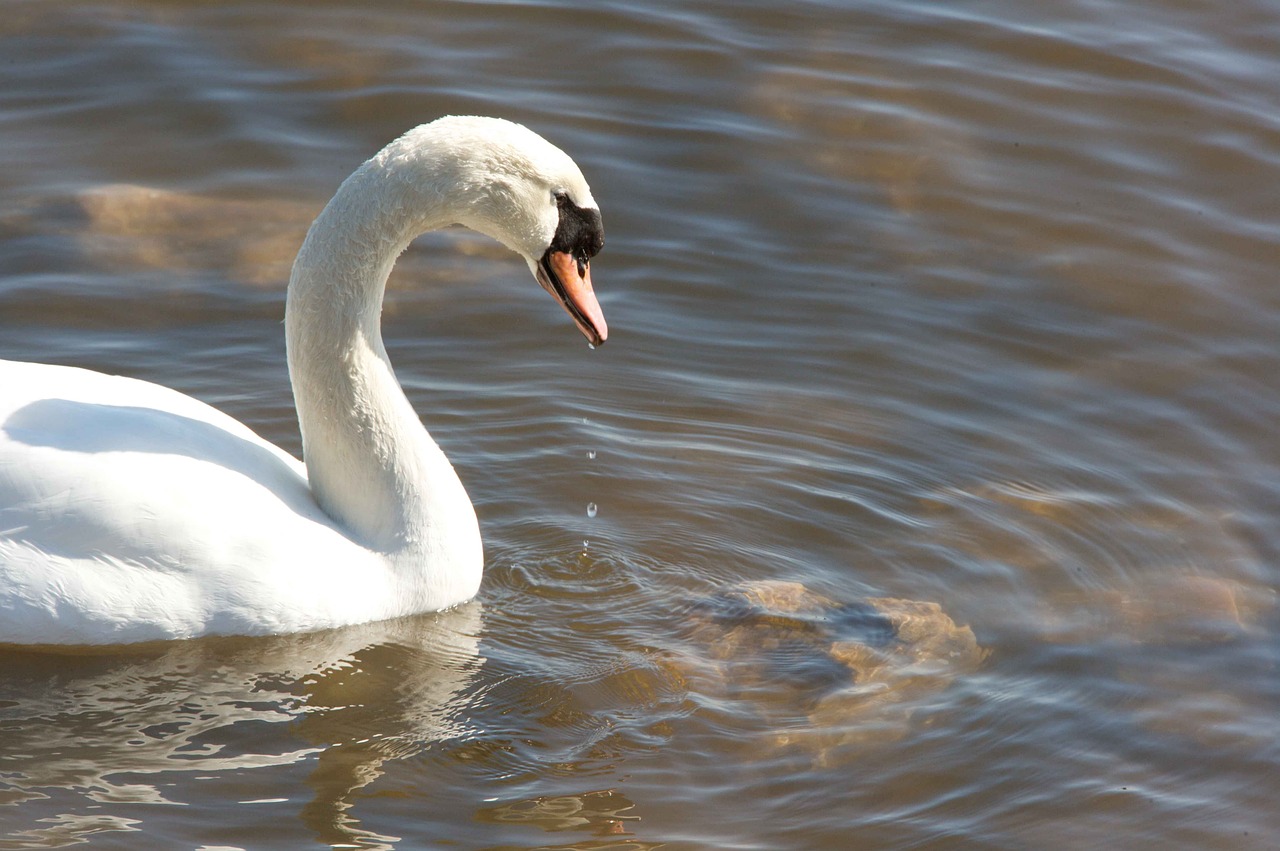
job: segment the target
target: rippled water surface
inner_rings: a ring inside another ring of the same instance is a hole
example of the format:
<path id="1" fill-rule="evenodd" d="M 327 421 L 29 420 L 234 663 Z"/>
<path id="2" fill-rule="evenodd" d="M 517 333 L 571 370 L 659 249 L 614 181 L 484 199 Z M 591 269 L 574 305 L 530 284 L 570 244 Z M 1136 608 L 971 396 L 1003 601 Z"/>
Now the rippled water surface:
<path id="1" fill-rule="evenodd" d="M 367 848 L 748 849 L 1144 847 L 1268 849 L 1280 842 L 1280 450 L 1280 195 L 1280 10 L 1271 2 L 848 2 L 54 3 L 14 0 L 0 22 L 0 356 L 81 365 L 165 383 L 219 406 L 294 453 L 300 446 L 283 358 L 284 279 L 306 226 L 344 176 L 402 130 L 445 113 L 499 114 L 528 124 L 571 153 L 591 181 L 609 236 L 593 274 L 613 336 L 594 352 L 511 254 L 460 231 L 423 237 L 394 272 L 384 318 L 386 343 L 409 396 L 468 484 L 486 541 L 487 573 L 479 599 L 453 612 L 309 636 L 181 642 L 86 655 L 0 650 L 0 848 Z"/>

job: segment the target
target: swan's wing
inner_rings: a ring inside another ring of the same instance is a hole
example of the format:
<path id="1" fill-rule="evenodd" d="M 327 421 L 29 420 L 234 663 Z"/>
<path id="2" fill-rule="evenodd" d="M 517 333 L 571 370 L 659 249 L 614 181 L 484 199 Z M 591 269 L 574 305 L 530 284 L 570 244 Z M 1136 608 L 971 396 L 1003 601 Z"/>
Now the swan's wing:
<path id="1" fill-rule="evenodd" d="M 358 599 L 336 599 L 333 576 L 357 568 L 363 582 L 378 585 L 378 560 L 346 538 L 312 500 L 302 464 L 230 417 L 194 399 L 158 385 L 66 367 L 0 361 L 0 641 L 66 641 L 72 632 L 92 642 L 136 640 L 213 632 L 276 632 L 327 626 L 335 611 L 361 609 Z"/>

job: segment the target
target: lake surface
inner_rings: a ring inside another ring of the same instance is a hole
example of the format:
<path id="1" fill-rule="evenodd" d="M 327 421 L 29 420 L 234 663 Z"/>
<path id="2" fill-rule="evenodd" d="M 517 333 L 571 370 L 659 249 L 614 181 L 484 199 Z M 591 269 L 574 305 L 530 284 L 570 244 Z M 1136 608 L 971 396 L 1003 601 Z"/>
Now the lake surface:
<path id="1" fill-rule="evenodd" d="M 220 407 L 292 452 L 300 452 L 280 327 L 289 265 L 308 224 L 348 172 L 405 129 L 447 113 L 501 114 L 538 130 L 578 160 L 603 211 L 608 240 L 592 274 L 613 334 L 594 352 L 513 255 L 464 231 L 418 241 L 394 271 L 383 321 L 386 343 L 410 398 L 463 477 L 480 517 L 488 567 L 479 598 L 455 611 L 316 635 L 181 642 L 86 655 L 0 649 L 0 847 L 649 849 L 1052 848 L 1272 849 L 1280 842 L 1280 707 L 1280 9 L 1270 2 L 736 2 L 348 3 L 12 2 L 0 20 L 0 356 L 80 365 L 165 383 Z M 885 656 L 871 672 L 848 660 L 904 647 L 900 630 L 856 646 L 868 598 L 913 601 L 976 642 L 963 654 Z"/>

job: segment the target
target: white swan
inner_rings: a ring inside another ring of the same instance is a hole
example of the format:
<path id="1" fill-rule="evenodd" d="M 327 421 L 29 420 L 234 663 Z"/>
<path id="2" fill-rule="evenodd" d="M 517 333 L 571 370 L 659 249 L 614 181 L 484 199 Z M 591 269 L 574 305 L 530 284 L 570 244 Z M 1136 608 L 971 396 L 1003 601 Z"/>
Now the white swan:
<path id="1" fill-rule="evenodd" d="M 474 596 L 482 574 L 482 548 L 475 512 L 450 463 L 422 426 L 396 379 L 381 340 L 380 315 L 385 284 L 396 257 L 421 233 L 456 222 L 493 237 L 524 257 L 541 285 L 556 296 L 593 345 L 605 341 L 607 328 L 592 288 L 588 263 L 604 243 L 600 215 L 581 171 L 564 152 L 521 125 L 497 119 L 451 116 L 416 128 L 387 146 L 348 178 L 312 226 L 292 268 L 285 317 L 289 368 L 304 446 L 305 466 L 237 421 L 194 399 L 158 385 L 74 368 L 0 361 L 0 642 L 30 644 L 107 644 L 225 634 L 268 634 L 309 631 L 443 609 Z"/>

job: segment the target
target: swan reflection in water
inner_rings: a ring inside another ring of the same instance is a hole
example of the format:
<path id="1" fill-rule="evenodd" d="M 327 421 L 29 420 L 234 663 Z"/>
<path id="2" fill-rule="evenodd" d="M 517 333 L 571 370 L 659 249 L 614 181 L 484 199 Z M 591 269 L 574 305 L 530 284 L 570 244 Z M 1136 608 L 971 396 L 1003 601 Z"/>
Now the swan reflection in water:
<path id="1" fill-rule="evenodd" d="M 234 775 L 235 782 L 257 791 L 250 769 L 310 764 L 305 781 L 314 794 L 299 813 L 308 830 L 324 843 L 376 847 L 395 840 L 363 830 L 349 813 L 353 793 L 380 777 L 385 761 L 413 756 L 436 742 L 465 736 L 476 674 L 485 659 L 480 652 L 483 607 L 474 601 L 451 611 L 310 634 L 260 638 L 215 638 L 112 649 L 95 655 L 48 655 L 8 646 L 0 656 L 0 676 L 18 688 L 0 700 L 0 805 L 54 797 L 67 798 L 67 809 L 56 819 L 18 825 L 5 818 L 14 841 L 55 845 L 104 830 L 133 830 L 137 820 L 104 813 L 100 805 L 175 804 L 164 792 L 169 772 Z M 190 782 L 177 785 L 190 793 Z"/>

